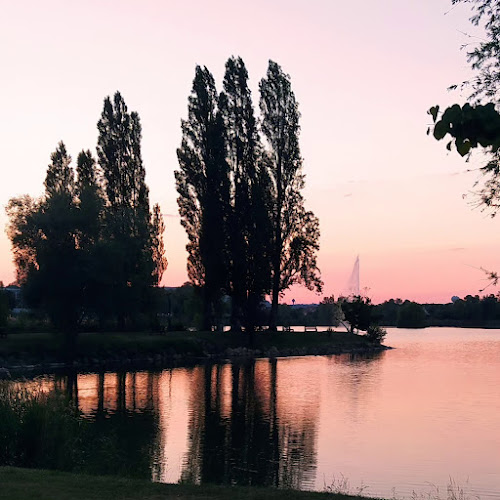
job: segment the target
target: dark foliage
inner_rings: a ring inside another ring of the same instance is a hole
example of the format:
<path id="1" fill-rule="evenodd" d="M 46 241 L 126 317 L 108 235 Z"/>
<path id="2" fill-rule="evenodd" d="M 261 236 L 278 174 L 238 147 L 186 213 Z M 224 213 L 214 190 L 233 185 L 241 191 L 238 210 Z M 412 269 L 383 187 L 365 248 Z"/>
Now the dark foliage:
<path id="1" fill-rule="evenodd" d="M 399 308 L 398 312 L 397 321 L 397 328 L 422 328 L 426 326 L 426 314 L 424 309 L 421 305 L 414 302 L 409 301 L 405 301 Z"/>
<path id="2" fill-rule="evenodd" d="M 36 390 L 16 389 L 0 382 L 0 466 L 28 467 L 100 474 L 125 475 L 129 477 L 151 477 L 149 450 L 146 444 L 152 440 L 155 428 L 153 414 L 120 411 L 109 414 L 103 411 L 97 413 L 93 419 L 84 419 L 76 405 L 69 395 L 59 392 L 45 394 Z"/>
<path id="3" fill-rule="evenodd" d="M 8 321 L 9 313 L 10 315 L 9 298 L 8 293 L 4 290 L 3 283 L 0 282 L 0 336 L 4 334 Z"/>
<path id="4" fill-rule="evenodd" d="M 260 81 L 260 106 L 262 118 L 262 132 L 269 147 L 268 155 L 269 170 L 273 186 L 272 215 L 273 234 L 271 259 L 272 273 L 272 305 L 270 323 L 271 330 L 276 328 L 279 294 L 294 284 L 300 283 L 312 290 L 321 291 L 322 285 L 316 261 L 316 254 L 319 249 L 319 222 L 312 212 L 305 210 L 303 197 L 301 193 L 304 186 L 304 176 L 301 171 L 302 161 L 299 144 L 299 117 L 298 104 L 292 91 L 290 77 L 284 73 L 277 63 L 269 61 L 267 76 Z"/>
<path id="5" fill-rule="evenodd" d="M 219 98 L 219 105 L 224 122 L 226 150 L 231 185 L 230 210 L 228 217 L 228 227 L 230 263 L 230 289 L 232 301 L 231 328 L 239 331 L 243 323 L 247 330 L 253 330 L 258 306 L 265 294 L 270 292 L 271 275 L 270 260 L 271 244 L 271 184 L 266 163 L 263 159 L 263 152 L 260 144 L 250 91 L 248 87 L 248 73 L 241 58 L 231 58 L 227 61 L 222 93 Z"/>
<path id="6" fill-rule="evenodd" d="M 228 262 L 227 221 L 229 210 L 229 170 L 226 160 L 223 119 L 217 108 L 218 98 L 213 77 L 207 68 L 197 66 L 191 94 L 188 105 L 188 119 L 182 121 L 182 145 L 177 151 L 180 169 L 175 173 L 179 210 L 181 222 L 187 233 L 189 241 L 186 248 L 188 252 L 188 275 L 192 284 L 202 289 L 204 309 L 203 320 L 203 328 L 209 330 L 216 324 L 222 291 L 228 288 Z"/>
<path id="7" fill-rule="evenodd" d="M 373 309 L 374 307 L 370 298 L 357 295 L 351 297 L 340 299 L 342 310 L 346 321 L 349 325 L 349 329 L 353 333 L 356 331 L 367 331 L 374 321 Z"/>
<path id="8" fill-rule="evenodd" d="M 276 63 L 270 62 L 267 78 L 260 82 L 262 121 L 262 132 L 267 141 L 268 151 L 261 145 L 248 86 L 248 73 L 241 58 L 231 58 L 227 61 L 222 93 L 218 99 L 212 75 L 206 68 L 197 67 L 188 107 L 188 119 L 182 122 L 183 139 L 178 154 L 180 170 L 176 172 L 179 212 L 188 236 L 188 273 L 191 283 L 201 289 L 204 297 L 204 328 L 209 329 L 215 324 L 219 325 L 221 314 L 221 295 L 230 294 L 232 301 L 231 327 L 237 331 L 243 326 L 253 332 L 263 297 L 271 291 L 273 296 L 271 326 L 275 328 L 279 294 L 294 284 L 301 283 L 311 289 L 322 290 L 316 262 L 316 253 L 319 248 L 319 226 L 317 218 L 305 209 L 301 191 L 304 186 L 304 177 L 301 171 L 302 161 L 298 144 L 299 115 L 289 78 Z"/>
<path id="9" fill-rule="evenodd" d="M 67 350 L 71 351 L 79 326 L 94 323 L 122 328 L 137 326 L 140 320 L 142 328 L 155 314 L 154 307 L 156 303 L 153 285 L 157 285 L 166 266 L 162 235 L 164 227 L 159 207 L 155 206 L 153 214 L 149 210 L 148 192 L 140 150 L 141 129 L 138 113 L 129 113 L 120 94 L 116 92 L 113 102 L 107 97 L 99 124 L 98 165 L 89 151 L 83 151 L 77 156 L 76 175 L 65 146 L 61 141 L 51 158 L 45 181 L 45 194 L 39 201 L 26 196 L 11 199 L 7 207 L 9 221 L 8 234 L 12 243 L 18 283 L 23 286 L 23 294 L 29 306 L 38 308 L 48 314 L 54 326 L 65 334 Z"/>
<path id="10" fill-rule="evenodd" d="M 485 180 L 477 194 L 477 204 L 495 216 L 500 208 L 500 158 L 499 154 L 500 140 L 500 116 L 497 110 L 500 84 L 500 2 L 496 0 L 452 0 L 452 4 L 467 3 L 472 9 L 471 23 L 476 26 L 481 25 L 485 30 L 485 38 L 476 44 L 472 50 L 467 53 L 468 59 L 477 76 L 470 81 L 464 82 L 461 86 L 471 88 L 470 102 L 462 106 L 456 104 L 446 109 L 440 117 L 439 105 L 433 107 L 427 112 L 432 116 L 434 123 L 433 135 L 438 141 L 449 135 L 452 139 L 447 145 L 447 149 L 451 150 L 453 141 L 458 153 L 462 156 L 468 155 L 473 149 L 481 148 L 487 152 L 490 159 L 481 170 Z M 456 84 L 450 88 L 457 88 Z"/>
<path id="11" fill-rule="evenodd" d="M 421 328 L 427 326 L 497 326 L 500 322 L 500 303 L 498 297 L 494 295 L 490 295 L 482 297 L 469 295 L 462 299 L 457 298 L 452 302 L 445 304 L 420 304 L 399 299 L 392 299 L 381 304 L 375 306 L 375 313 L 380 319 L 380 323 L 386 326 L 395 326 L 407 328 Z"/>

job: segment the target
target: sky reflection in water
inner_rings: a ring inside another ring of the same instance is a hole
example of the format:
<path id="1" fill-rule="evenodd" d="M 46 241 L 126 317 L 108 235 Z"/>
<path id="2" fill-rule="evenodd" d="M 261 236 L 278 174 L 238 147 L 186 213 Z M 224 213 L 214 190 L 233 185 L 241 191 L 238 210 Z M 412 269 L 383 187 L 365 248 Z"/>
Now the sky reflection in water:
<path id="1" fill-rule="evenodd" d="M 141 436 L 148 451 L 153 480 L 167 482 L 187 481 L 261 485 L 320 490 L 343 477 L 348 479 L 353 492 L 365 484 L 364 495 L 409 497 L 412 492 L 432 492 L 435 484 L 444 492 L 450 477 L 482 498 L 500 498 L 500 392 L 498 386 L 500 371 L 500 330 L 442 328 L 410 331 L 391 329 L 386 342 L 398 348 L 371 358 L 348 356 L 288 358 L 275 361 L 259 360 L 254 363 L 199 366 L 159 372 L 80 374 L 75 377 L 43 377 L 42 382 L 46 389 L 60 387 L 72 393 L 83 413 L 95 423 L 120 414 L 127 415 L 128 431 Z M 133 448 L 129 460 L 135 460 Z M 139 418 L 148 413 L 152 418 Z"/>

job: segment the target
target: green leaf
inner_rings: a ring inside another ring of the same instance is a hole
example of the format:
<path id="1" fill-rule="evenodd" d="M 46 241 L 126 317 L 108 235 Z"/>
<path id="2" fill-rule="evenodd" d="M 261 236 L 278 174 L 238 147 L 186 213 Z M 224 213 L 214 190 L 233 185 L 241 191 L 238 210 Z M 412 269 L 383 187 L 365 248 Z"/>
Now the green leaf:
<path id="1" fill-rule="evenodd" d="M 449 131 L 449 125 L 441 120 L 441 121 L 437 122 L 435 126 L 433 134 L 435 138 L 435 139 L 440 140 L 446 136 L 446 135 Z"/>
<path id="2" fill-rule="evenodd" d="M 435 124 L 437 117 L 439 110 L 439 105 L 438 105 L 431 107 L 428 111 L 428 115 L 429 113 L 432 117 Z"/>
<path id="3" fill-rule="evenodd" d="M 467 139 L 464 141 L 459 141 L 457 138 L 456 143 L 457 150 L 462 157 L 469 153 L 470 150 L 472 145 L 471 144 L 469 140 Z"/>
<path id="4" fill-rule="evenodd" d="M 445 123 L 455 124 L 461 121 L 462 119 L 463 110 L 462 109 L 458 104 L 454 104 L 453 106 L 447 108 L 444 112 L 442 117 L 442 121 L 447 122 Z"/>

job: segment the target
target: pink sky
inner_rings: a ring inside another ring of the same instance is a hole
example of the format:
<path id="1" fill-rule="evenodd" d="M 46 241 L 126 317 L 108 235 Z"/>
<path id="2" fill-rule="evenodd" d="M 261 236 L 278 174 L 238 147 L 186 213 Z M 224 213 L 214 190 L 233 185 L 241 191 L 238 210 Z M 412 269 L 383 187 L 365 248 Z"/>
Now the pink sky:
<path id="1" fill-rule="evenodd" d="M 325 283 L 325 294 L 338 293 L 344 288 L 357 254 L 361 260 L 361 284 L 377 302 L 394 296 L 424 301 L 448 301 L 452 295 L 476 294 L 486 284 L 480 267 L 499 270 L 497 221 L 474 209 L 462 195 L 470 190 L 478 175 L 465 171 L 482 163 L 478 155 L 469 165 L 425 134 L 429 121 L 426 111 L 433 104 L 445 105 L 467 97 L 445 91 L 448 86 L 466 79 L 470 74 L 460 45 L 470 41 L 460 31 L 471 32 L 468 10 L 462 6 L 451 9 L 449 0 L 363 0 L 356 2 L 260 0 L 250 3 L 227 1 L 92 1 L 80 2 L 28 0 L 24 2 L 4 2 L 0 22 L 0 63 L 2 70 L 0 145 L 3 178 L 0 188 L 0 204 L 4 207 L 10 197 L 25 193 L 41 195 L 48 158 L 60 140 L 64 140 L 74 159 L 82 148 L 95 150 L 98 121 L 104 97 L 120 90 L 130 109 L 140 112 L 143 128 L 143 155 L 152 202 L 159 201 L 166 216 L 166 243 L 169 265 L 163 284 L 174 287 L 186 281 L 186 238 L 178 219 L 173 171 L 177 168 L 176 150 L 180 141 L 180 119 L 186 116 L 187 102 L 196 63 L 208 66 L 220 86 L 227 57 L 241 54 L 249 71 L 256 109 L 258 101 L 257 87 L 271 57 L 289 73 L 302 115 L 301 147 L 304 160 L 307 205 L 319 216 L 321 228 L 319 263 Z M 14 278 L 9 242 L 3 232 L 0 236 L 0 279 L 9 284 Z M 299 287 L 286 294 L 286 301 L 315 302 L 320 298 Z M 0 226 L 4 226 L 7 218 L 0 211 Z"/>

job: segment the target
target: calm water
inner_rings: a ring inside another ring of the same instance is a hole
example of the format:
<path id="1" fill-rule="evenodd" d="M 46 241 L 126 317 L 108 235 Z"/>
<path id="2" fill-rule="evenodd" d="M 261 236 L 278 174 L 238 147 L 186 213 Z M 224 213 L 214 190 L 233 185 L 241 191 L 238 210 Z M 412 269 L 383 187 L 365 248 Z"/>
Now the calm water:
<path id="1" fill-rule="evenodd" d="M 347 478 L 353 492 L 363 485 L 365 495 L 408 498 L 414 490 L 419 493 L 434 492 L 437 486 L 443 493 L 450 478 L 468 489 L 471 497 L 500 499 L 500 330 L 432 328 L 423 330 L 390 330 L 386 343 L 398 348 L 370 358 L 343 356 L 290 358 L 276 361 L 262 360 L 244 365 L 232 364 L 173 369 L 159 372 L 84 374 L 69 378 L 43 377 L 42 383 L 47 390 L 57 385 L 70 390 L 84 414 L 94 422 L 105 421 L 109 432 L 115 419 L 126 419 L 126 434 L 134 443 L 129 452 L 133 461 L 135 448 L 147 453 L 145 472 L 157 481 L 172 482 L 183 480 L 232 484 L 256 484 L 322 490 L 333 482 L 338 483 Z"/>

